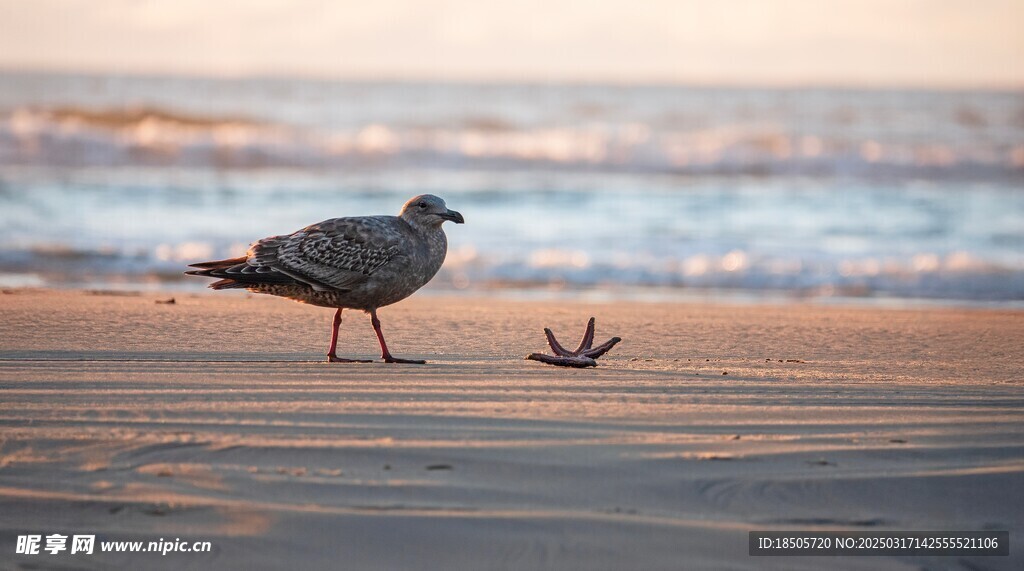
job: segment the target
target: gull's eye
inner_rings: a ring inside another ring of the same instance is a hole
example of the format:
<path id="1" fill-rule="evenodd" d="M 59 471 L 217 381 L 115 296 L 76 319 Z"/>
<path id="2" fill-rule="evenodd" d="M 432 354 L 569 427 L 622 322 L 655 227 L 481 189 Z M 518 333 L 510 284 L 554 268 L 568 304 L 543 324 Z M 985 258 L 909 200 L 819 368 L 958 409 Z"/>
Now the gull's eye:
<path id="1" fill-rule="evenodd" d="M 425 202 L 421 202 L 417 204 L 419 208 L 423 209 L 427 207 L 427 205 Z"/>

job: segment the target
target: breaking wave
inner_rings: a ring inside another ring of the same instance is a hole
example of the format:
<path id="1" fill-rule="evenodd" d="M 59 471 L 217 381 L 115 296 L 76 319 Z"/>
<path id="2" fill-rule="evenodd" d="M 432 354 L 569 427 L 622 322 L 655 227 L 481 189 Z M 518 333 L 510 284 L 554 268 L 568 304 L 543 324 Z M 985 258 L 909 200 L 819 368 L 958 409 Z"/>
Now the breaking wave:
<path id="1" fill-rule="evenodd" d="M 466 215 L 467 223 L 451 229 L 449 260 L 430 287 L 452 290 L 501 288 L 607 292 L 627 287 L 687 293 L 708 290 L 819 297 L 900 298 L 1020 302 L 1024 295 L 1024 99 L 1016 92 L 727 89 L 659 86 L 417 84 L 259 79 L 161 78 L 0 73 L 0 285 L 202 287 L 202 280 L 181 281 L 185 263 L 243 253 L 249 239 L 287 232 L 328 217 L 393 212 L 409 195 L 436 193 Z"/>
<path id="2" fill-rule="evenodd" d="M 373 123 L 325 129 L 234 117 L 209 118 L 148 107 L 113 109 L 19 107 L 0 117 L 0 164 L 64 166 L 150 166 L 207 168 L 322 167 L 366 166 L 594 170 L 639 173 L 662 173 L 736 175 L 808 175 L 927 178 L 1020 178 L 1024 173 L 1024 142 L 988 141 L 983 137 L 964 141 L 867 138 L 849 135 L 842 129 L 821 133 L 800 132 L 773 122 L 741 122 L 696 128 L 625 121 L 517 126 L 499 117 L 467 117 L 448 126 Z"/>
<path id="3" fill-rule="evenodd" d="M 473 246 L 454 247 L 429 289 L 442 290 L 539 289 L 549 291 L 599 290 L 614 291 L 626 288 L 655 288 L 682 293 L 696 291 L 777 292 L 800 298 L 905 298 L 1013 302 L 1024 302 L 1024 266 L 990 263 L 962 250 L 947 254 L 921 253 L 905 256 L 840 258 L 811 260 L 752 254 L 737 250 L 718 255 L 698 254 L 683 258 L 660 258 L 620 254 L 605 260 L 585 251 L 542 248 L 498 258 Z M 209 258 L 242 255 L 247 245 L 188 241 L 179 243 L 163 242 L 150 249 L 120 251 L 110 248 L 84 250 L 65 245 L 44 245 L 18 251 L 0 251 L 0 287 L 134 283 L 176 288 L 206 285 L 197 280 L 181 281 L 184 265 Z"/>

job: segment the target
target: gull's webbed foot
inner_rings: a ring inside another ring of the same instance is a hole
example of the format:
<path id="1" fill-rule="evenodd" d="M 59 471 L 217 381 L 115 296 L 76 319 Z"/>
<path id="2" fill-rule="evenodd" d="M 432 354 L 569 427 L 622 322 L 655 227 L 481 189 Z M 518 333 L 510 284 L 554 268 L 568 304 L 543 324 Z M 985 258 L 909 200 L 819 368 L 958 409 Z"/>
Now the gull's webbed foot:
<path id="1" fill-rule="evenodd" d="M 328 355 L 327 362 L 330 363 L 372 363 L 372 360 L 339 358 L 335 355 Z"/>

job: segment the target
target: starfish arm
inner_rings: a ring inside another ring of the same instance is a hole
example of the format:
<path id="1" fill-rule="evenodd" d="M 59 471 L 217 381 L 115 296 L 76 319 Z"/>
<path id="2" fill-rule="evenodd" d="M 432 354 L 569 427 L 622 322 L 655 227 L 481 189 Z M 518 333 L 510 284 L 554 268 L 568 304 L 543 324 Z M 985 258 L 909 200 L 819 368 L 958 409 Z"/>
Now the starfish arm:
<path id="1" fill-rule="evenodd" d="M 553 356 L 537 353 L 532 353 L 525 358 L 529 360 L 534 360 L 553 365 L 560 366 L 580 368 L 593 367 L 597 367 L 597 362 L 592 358 L 581 356 Z"/>
<path id="2" fill-rule="evenodd" d="M 595 359 L 606 353 L 622 340 L 618 337 L 613 337 L 613 338 L 597 347 L 583 351 L 582 355 Z"/>
<path id="3" fill-rule="evenodd" d="M 555 337 L 553 333 L 549 328 L 545 328 L 544 331 L 548 342 L 553 352 L 557 355 L 565 357 L 573 356 L 574 354 L 562 347 Z"/>
<path id="4" fill-rule="evenodd" d="M 589 321 L 584 335 L 579 345 L 574 354 L 579 354 L 591 348 L 593 342 L 595 331 L 595 318 L 591 317 Z"/>

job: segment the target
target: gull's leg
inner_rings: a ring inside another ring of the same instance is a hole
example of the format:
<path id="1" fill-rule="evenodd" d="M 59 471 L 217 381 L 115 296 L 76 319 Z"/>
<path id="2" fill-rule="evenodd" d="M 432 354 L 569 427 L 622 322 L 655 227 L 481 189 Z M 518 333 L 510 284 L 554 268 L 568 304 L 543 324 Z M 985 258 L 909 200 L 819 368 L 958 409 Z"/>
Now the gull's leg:
<path id="1" fill-rule="evenodd" d="M 391 355 L 387 347 L 381 328 L 380 322 L 376 314 L 376 309 L 370 310 L 371 321 L 381 347 L 382 353 L 382 359 L 387 363 L 416 364 L 425 364 L 426 360 L 417 360 L 396 358 Z"/>
<path id="2" fill-rule="evenodd" d="M 338 308 L 334 316 L 331 343 L 328 354 L 328 362 L 352 363 L 357 362 L 368 363 L 373 361 L 367 360 L 358 360 L 339 358 L 336 354 L 336 348 L 339 329 L 342 320 L 341 316 L 342 312 L 342 308 Z"/>
<path id="3" fill-rule="evenodd" d="M 329 359 L 336 358 L 336 347 L 339 330 L 340 325 L 342 321 L 342 308 L 338 308 L 334 316 L 331 342 L 328 354 Z"/>

